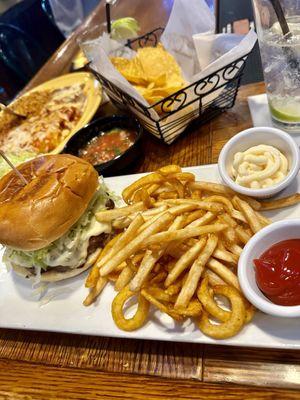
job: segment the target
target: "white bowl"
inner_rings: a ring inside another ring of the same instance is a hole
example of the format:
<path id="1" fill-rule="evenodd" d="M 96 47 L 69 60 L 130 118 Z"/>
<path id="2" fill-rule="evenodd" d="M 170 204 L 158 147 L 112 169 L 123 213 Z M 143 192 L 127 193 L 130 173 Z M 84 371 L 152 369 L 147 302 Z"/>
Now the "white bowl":
<path id="1" fill-rule="evenodd" d="M 299 172 L 300 164 L 300 154 L 298 146 L 292 137 L 288 134 L 276 128 L 265 127 L 249 128 L 241 132 L 236 135 L 227 142 L 220 153 L 218 161 L 218 167 L 221 178 L 232 190 L 241 194 L 259 198 L 268 198 L 278 193 L 288 186 L 294 179 Z M 289 172 L 285 179 L 275 185 L 268 188 L 256 189 L 247 188 L 235 183 L 231 175 L 231 169 L 235 153 L 244 151 L 253 146 L 259 145 L 260 144 L 272 145 L 283 153 L 287 157 L 289 165 Z"/>
<path id="2" fill-rule="evenodd" d="M 275 244 L 281 241 L 286 240 L 300 238 L 300 219 L 293 219 L 276 222 L 262 229 L 251 238 L 244 248 L 239 260 L 238 267 L 238 279 L 243 292 L 247 299 L 258 309 L 270 315 L 284 317 L 300 317 L 300 306 L 283 306 L 272 303 L 260 290 L 256 282 L 253 260 L 260 257 L 262 253 Z"/>

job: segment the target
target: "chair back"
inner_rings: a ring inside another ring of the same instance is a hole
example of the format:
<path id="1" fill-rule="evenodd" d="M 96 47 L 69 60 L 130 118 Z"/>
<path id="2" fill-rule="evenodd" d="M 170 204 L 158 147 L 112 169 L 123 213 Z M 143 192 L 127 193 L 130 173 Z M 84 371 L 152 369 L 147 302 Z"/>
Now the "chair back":
<path id="1" fill-rule="evenodd" d="M 44 50 L 48 54 L 48 58 L 52 55 L 63 42 L 65 39 L 63 35 L 58 28 L 55 23 L 48 0 L 23 0 L 13 6 L 0 16 L 0 23 L 4 23 L 13 25 L 24 31 L 36 41 Z"/>
<path id="2" fill-rule="evenodd" d="M 215 0 L 216 28 L 217 33 L 221 33 L 229 27 L 233 32 L 234 28 L 233 25 L 235 21 L 248 20 L 252 27 L 254 24 L 254 20 L 252 4 L 251 0 Z M 242 79 L 242 84 L 258 82 L 263 80 L 263 73 L 258 43 L 256 43 L 248 59 Z"/>
<path id="3" fill-rule="evenodd" d="M 55 24 L 55 20 L 52 12 L 51 7 L 49 3 L 49 0 L 41 0 L 41 7 L 43 11 L 52 23 Z"/>
<path id="4" fill-rule="evenodd" d="M 22 30 L 10 24 L 0 23 L 0 59 L 5 65 L 9 69 L 14 72 L 24 85 L 28 82 L 44 63 L 48 57 L 41 46 L 30 36 Z"/>

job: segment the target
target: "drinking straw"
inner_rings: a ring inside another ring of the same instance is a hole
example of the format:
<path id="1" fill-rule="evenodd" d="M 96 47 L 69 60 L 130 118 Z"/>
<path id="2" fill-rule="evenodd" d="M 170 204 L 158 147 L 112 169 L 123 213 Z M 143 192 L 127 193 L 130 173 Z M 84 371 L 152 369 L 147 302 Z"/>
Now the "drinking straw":
<path id="1" fill-rule="evenodd" d="M 108 0 L 106 0 L 106 19 L 107 27 L 107 31 L 110 35 L 111 31 L 111 24 L 110 7 L 110 1 Z"/>
<path id="2" fill-rule="evenodd" d="M 215 10 L 215 33 L 217 34 L 221 32 L 219 32 L 220 26 L 220 2 L 219 0 L 215 0 L 214 4 Z"/>
<path id="3" fill-rule="evenodd" d="M 292 38 L 292 33 L 290 30 L 287 22 L 281 5 L 279 0 L 270 0 L 276 14 L 278 20 L 285 39 L 286 40 Z M 290 48 L 286 48 L 285 51 L 289 67 L 293 70 L 297 69 L 297 77 L 299 80 L 299 75 L 300 66 L 298 61 L 292 49 Z"/>
<path id="4" fill-rule="evenodd" d="M 286 38 L 290 38 L 292 35 L 292 34 L 287 23 L 282 7 L 279 0 L 270 0 L 271 2 L 277 17 L 284 36 L 286 36 Z"/>

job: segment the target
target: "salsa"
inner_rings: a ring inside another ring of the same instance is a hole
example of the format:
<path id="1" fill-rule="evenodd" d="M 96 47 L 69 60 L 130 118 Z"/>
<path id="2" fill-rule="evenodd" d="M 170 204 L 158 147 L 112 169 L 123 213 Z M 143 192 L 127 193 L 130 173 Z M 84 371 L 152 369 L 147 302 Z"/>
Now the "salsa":
<path id="1" fill-rule="evenodd" d="M 88 142 L 86 146 L 79 151 L 79 156 L 94 165 L 102 164 L 115 158 L 123 153 L 130 147 L 134 144 L 136 137 L 135 132 L 126 129 L 118 128 L 114 128 L 107 132 L 104 132 L 98 136 L 95 137 Z"/>
<path id="2" fill-rule="evenodd" d="M 275 304 L 286 306 L 291 306 L 300 305 L 300 239 L 293 239 L 282 241 L 272 246 L 262 254 L 259 258 L 254 260 L 256 275 L 256 281 L 261 291 Z"/>

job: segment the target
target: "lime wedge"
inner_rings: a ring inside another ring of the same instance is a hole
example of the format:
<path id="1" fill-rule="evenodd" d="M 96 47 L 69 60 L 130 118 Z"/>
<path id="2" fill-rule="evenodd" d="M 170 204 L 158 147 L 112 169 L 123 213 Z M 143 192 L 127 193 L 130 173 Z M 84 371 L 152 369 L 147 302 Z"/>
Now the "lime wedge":
<path id="1" fill-rule="evenodd" d="M 273 102 L 269 101 L 269 106 L 272 116 L 276 119 L 283 122 L 300 122 L 300 103 L 295 101 L 292 103 L 288 101 L 287 100 L 285 105 L 281 100 L 279 104 L 275 104 L 278 102 L 272 101 Z"/>
<path id="2" fill-rule="evenodd" d="M 113 21 L 111 25 L 111 37 L 116 40 L 125 40 L 136 37 L 138 32 L 140 29 L 138 22 L 133 18 L 131 17 L 126 17 Z"/>

